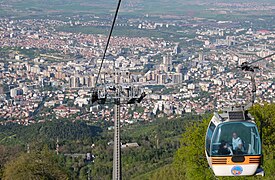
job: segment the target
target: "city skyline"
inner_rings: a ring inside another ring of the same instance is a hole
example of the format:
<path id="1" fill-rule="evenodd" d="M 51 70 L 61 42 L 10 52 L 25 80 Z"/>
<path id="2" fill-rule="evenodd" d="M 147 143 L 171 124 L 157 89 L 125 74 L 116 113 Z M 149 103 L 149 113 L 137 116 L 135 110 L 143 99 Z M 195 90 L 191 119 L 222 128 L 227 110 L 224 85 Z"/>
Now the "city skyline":
<path id="1" fill-rule="evenodd" d="M 168 0 L 153 1 L 137 0 L 123 1 L 104 61 L 102 59 L 114 15 L 116 1 L 101 0 L 94 2 L 83 0 L 75 1 L 67 0 L 63 2 L 54 0 L 48 1 L 31 0 L 23 1 L 0 1 L 0 128 L 4 129 L 0 136 L 0 154 L 6 153 L 5 148 L 18 147 L 18 151 L 31 153 L 33 149 L 41 150 L 42 144 L 56 150 L 58 158 L 63 158 L 63 166 L 71 173 L 70 177 L 87 179 L 93 177 L 109 179 L 111 175 L 112 146 L 115 142 L 119 146 L 119 141 L 113 141 L 114 126 L 121 128 L 121 139 L 123 172 L 122 177 L 131 178 L 154 171 L 172 163 L 174 154 L 182 146 L 180 138 L 191 123 L 203 123 L 202 119 L 226 107 L 235 106 L 245 106 L 252 102 L 254 95 L 253 78 L 255 74 L 256 90 L 255 104 L 274 104 L 275 98 L 275 5 L 272 0 L 260 1 L 211 1 L 191 1 Z M 118 96 L 110 97 L 119 86 L 125 101 L 131 102 L 127 97 L 137 97 L 141 91 L 146 94 L 142 102 L 136 104 L 126 103 L 119 104 L 119 108 L 113 108 Z M 249 63 L 257 67 L 254 74 L 240 69 L 249 70 Z M 0 164 L 0 177 L 6 168 Z M 134 168 L 140 161 L 142 169 Z M 115 114 L 121 125 L 115 124 Z M 7 160 L 0 159 L 0 163 L 5 164 Z"/>

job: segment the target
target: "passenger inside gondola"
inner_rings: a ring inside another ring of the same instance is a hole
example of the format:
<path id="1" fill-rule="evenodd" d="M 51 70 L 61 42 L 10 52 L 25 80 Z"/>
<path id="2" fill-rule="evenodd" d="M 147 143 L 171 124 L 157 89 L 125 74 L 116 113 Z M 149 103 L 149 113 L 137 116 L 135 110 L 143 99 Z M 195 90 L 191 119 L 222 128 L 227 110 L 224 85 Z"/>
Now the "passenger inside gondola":
<path id="1" fill-rule="evenodd" d="M 218 154 L 221 155 L 227 155 L 231 154 L 230 148 L 227 143 L 223 140 L 222 139 L 220 146 L 219 147 Z"/>
<path id="2" fill-rule="evenodd" d="M 233 132 L 232 135 L 232 142 L 233 150 L 234 154 L 243 154 L 243 143 L 241 138 L 239 137 L 238 136 L 236 132 Z"/>
<path id="3" fill-rule="evenodd" d="M 261 149 L 260 138 L 256 128 L 256 125 L 252 123 L 246 122 L 231 122 L 229 123 L 223 123 L 216 127 L 211 138 L 211 129 L 208 131 L 209 135 L 208 134 L 209 138 L 207 137 L 208 138 L 210 143 L 206 144 L 206 151 L 208 151 L 210 155 L 217 156 L 221 155 L 222 151 L 224 155 L 258 155 L 261 153 Z M 222 140 L 226 142 L 228 147 L 230 148 L 231 152 L 230 154 L 227 154 L 226 149 L 223 143 L 222 144 Z M 225 148 L 225 150 L 223 149 L 221 148 Z"/>

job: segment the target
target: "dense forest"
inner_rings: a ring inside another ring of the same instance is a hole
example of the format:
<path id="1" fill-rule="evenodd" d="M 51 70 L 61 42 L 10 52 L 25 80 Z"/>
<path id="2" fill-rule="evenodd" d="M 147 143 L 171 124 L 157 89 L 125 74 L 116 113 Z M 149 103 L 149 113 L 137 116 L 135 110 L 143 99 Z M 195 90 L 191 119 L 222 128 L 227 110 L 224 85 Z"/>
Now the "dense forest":
<path id="1" fill-rule="evenodd" d="M 88 138 L 90 139 L 86 141 L 88 141 L 103 131 L 100 127 L 87 125 L 86 123 L 82 122 L 75 122 L 73 123 L 69 121 L 64 121 L 58 120 L 58 121 L 39 123 L 27 126 L 24 126 L 13 123 L 9 123 L 3 126 L 0 126 L 0 144 L 6 144 L 10 145 L 15 144 L 25 144 L 33 142 L 39 140 L 47 142 L 55 142 L 57 138 L 62 141 L 66 141 L 77 140 Z"/>
<path id="2" fill-rule="evenodd" d="M 26 177 L 26 179 L 86 179 L 90 177 L 93 179 L 111 179 L 112 173 L 112 145 L 108 144 L 112 141 L 113 136 L 113 132 L 81 122 L 73 123 L 58 121 L 44 124 L 39 124 L 27 127 L 16 125 L 10 125 L 1 127 L 0 164 L 0 177 L 4 179 L 18 179 L 18 177 Z M 211 115 L 202 116 L 190 116 L 168 120 L 163 118 L 150 123 L 142 123 L 134 125 L 122 127 L 121 141 L 124 144 L 128 142 L 137 142 L 140 147 L 126 148 L 122 148 L 122 161 L 123 179 L 212 179 L 216 179 L 208 165 L 205 157 L 204 146 L 205 134 Z M 261 121 L 263 124 L 263 148 L 265 177 L 247 177 L 239 179 L 272 179 L 275 175 L 275 104 L 266 104 L 264 105 L 255 105 L 250 111 L 259 127 Z M 55 148 L 56 137 L 60 138 L 60 152 L 56 155 Z M 86 156 L 81 156 L 81 154 L 90 153 L 94 156 L 88 160 Z M 29 143 L 31 148 L 30 152 L 27 152 L 25 143 Z M 221 179 L 233 179 L 228 177 L 218 178 Z"/>
<path id="3" fill-rule="evenodd" d="M 58 172 L 71 178 L 78 179 L 87 179 L 89 175 L 95 179 L 111 179 L 112 171 L 112 149 L 113 131 L 109 131 L 104 124 L 100 127 L 95 125 L 91 125 L 86 121 L 82 121 L 71 122 L 67 120 L 54 121 L 25 126 L 14 124 L 8 124 L 4 126 L 0 126 L 0 160 L 0 176 L 8 177 L 7 172 L 11 172 L 7 168 L 21 164 L 32 164 L 37 158 L 41 157 L 41 153 L 48 154 L 43 158 L 50 158 L 43 163 L 46 167 L 49 161 L 56 164 L 55 168 L 62 167 Z M 139 147 L 122 149 L 123 178 L 128 179 L 137 177 L 141 174 L 145 174 L 173 162 L 173 155 L 180 146 L 180 142 L 181 134 L 185 131 L 185 127 L 192 118 L 195 122 L 201 119 L 201 116 L 188 115 L 184 117 L 172 119 L 161 118 L 151 122 L 140 122 L 134 125 L 123 126 L 121 129 L 121 140 L 122 144 L 134 142 L 138 143 Z M 59 153 L 57 156 L 55 151 L 58 138 Z M 92 159 L 87 160 L 85 154 L 92 154 Z"/>

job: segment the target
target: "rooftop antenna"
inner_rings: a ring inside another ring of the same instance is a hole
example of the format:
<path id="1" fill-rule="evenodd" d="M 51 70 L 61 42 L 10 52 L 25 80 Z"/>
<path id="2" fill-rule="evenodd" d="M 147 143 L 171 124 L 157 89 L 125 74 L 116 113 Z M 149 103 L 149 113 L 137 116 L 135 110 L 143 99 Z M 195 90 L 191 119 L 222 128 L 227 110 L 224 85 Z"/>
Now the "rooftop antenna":
<path id="1" fill-rule="evenodd" d="M 29 155 L 30 151 L 30 146 L 28 142 L 27 147 L 27 152 Z"/>
<path id="2" fill-rule="evenodd" d="M 57 136 L 56 145 L 56 152 L 58 156 L 59 154 L 59 140 Z"/>

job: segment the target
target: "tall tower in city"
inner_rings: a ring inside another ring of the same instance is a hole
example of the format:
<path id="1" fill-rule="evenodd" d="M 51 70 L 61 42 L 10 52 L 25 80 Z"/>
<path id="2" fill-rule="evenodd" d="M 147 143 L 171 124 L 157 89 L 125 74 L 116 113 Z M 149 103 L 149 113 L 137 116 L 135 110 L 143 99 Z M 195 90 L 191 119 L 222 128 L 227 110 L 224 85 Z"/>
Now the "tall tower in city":
<path id="1" fill-rule="evenodd" d="M 70 78 L 70 86 L 71 88 L 75 88 L 79 87 L 80 84 L 79 77 L 73 76 Z"/>
<path id="2" fill-rule="evenodd" d="M 203 50 L 200 50 L 199 55 L 199 59 L 198 57 L 199 61 L 204 61 L 204 57 Z"/>
<path id="3" fill-rule="evenodd" d="M 4 90 L 2 82 L 0 80 L 0 94 L 4 94 Z"/>
<path id="4" fill-rule="evenodd" d="M 167 55 L 163 57 L 163 64 L 165 68 L 166 66 L 167 71 L 171 71 L 172 67 L 172 56 L 168 55 Z"/>
<path id="5" fill-rule="evenodd" d="M 168 55 L 167 55 L 163 57 L 163 64 L 166 65 L 172 65 L 172 57 Z"/>
<path id="6" fill-rule="evenodd" d="M 179 45 L 180 44 L 176 44 L 176 46 L 174 48 L 173 53 L 177 55 L 177 54 L 181 53 L 181 49 Z"/>

